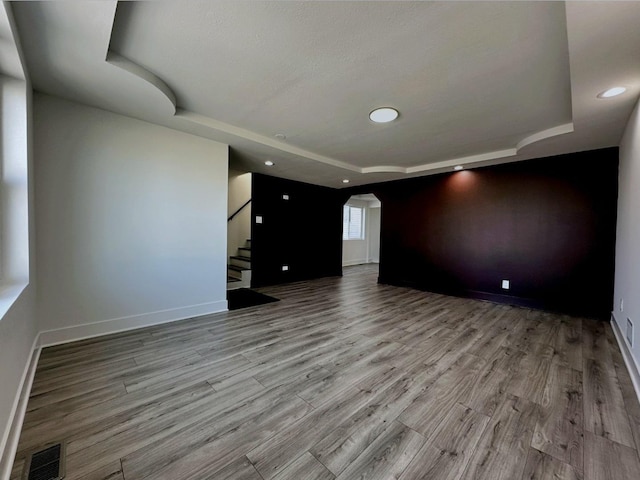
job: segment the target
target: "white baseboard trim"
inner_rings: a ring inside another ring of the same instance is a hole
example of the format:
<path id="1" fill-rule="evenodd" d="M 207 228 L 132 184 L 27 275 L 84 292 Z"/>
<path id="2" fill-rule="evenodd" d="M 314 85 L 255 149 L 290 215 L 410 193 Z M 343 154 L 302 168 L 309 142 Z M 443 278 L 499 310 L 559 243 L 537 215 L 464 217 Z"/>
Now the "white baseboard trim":
<path id="1" fill-rule="evenodd" d="M 220 301 L 148 313 L 106 320 L 40 332 L 38 346 L 43 347 L 76 341 L 145 327 L 182 320 L 199 316 L 228 311 L 228 304 L 227 300 Z"/>
<path id="2" fill-rule="evenodd" d="M 36 337 L 32 345 L 30 358 L 25 366 L 19 387 L 15 397 L 9 422 L 1 439 L 0 446 L 0 480 L 9 480 L 13 466 L 14 457 L 16 453 L 28 402 L 40 354 L 43 347 L 130 330 L 182 320 L 199 316 L 228 311 L 228 303 L 225 299 L 220 301 L 114 319 L 40 332 Z"/>
<path id="3" fill-rule="evenodd" d="M 614 315 L 612 314 L 611 322 L 614 335 L 618 343 L 620 349 L 627 369 L 631 378 L 634 389 L 640 403 L 640 369 L 632 355 L 621 331 L 620 330 Z"/>
<path id="4" fill-rule="evenodd" d="M 366 264 L 371 263 L 366 259 L 359 259 L 361 260 L 356 260 L 344 262 L 342 264 L 343 268 L 345 266 L 352 266 Z"/>
<path id="5" fill-rule="evenodd" d="M 9 422 L 4 433 L 0 450 L 0 480 L 9 480 L 13 466 L 14 457 L 16 453 L 28 402 L 41 349 L 37 347 L 38 334 L 33 343 L 29 360 L 25 366 L 19 388 L 16 394 Z"/>

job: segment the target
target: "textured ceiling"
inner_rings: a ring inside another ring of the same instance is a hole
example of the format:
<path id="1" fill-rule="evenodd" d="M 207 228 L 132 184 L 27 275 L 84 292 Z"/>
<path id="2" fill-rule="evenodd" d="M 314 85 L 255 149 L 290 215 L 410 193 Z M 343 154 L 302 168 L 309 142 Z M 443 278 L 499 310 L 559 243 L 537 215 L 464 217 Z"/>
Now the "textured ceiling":
<path id="1" fill-rule="evenodd" d="M 511 147 L 527 135 L 571 121 L 569 65 L 564 4 L 545 2 L 506 4 L 469 4 L 330 2 L 307 3 L 235 2 L 200 2 L 187 9 L 179 2 L 124 3 L 119 5 L 110 48 L 156 74 L 172 87 L 180 107 L 268 136 L 285 132 L 288 143 L 362 167 L 387 164 L 409 166 Z M 402 113 L 398 121 L 386 126 L 372 124 L 367 113 L 378 105 L 392 105 Z M 174 27 L 168 33 L 159 26 Z"/>
<path id="2" fill-rule="evenodd" d="M 548 2 L 275 2 L 215 1 L 121 2 L 54 2 L 28 2 L 12 4 L 34 85 L 38 90 L 229 143 L 237 167 L 342 188 L 342 177 L 356 185 L 450 170 L 458 162 L 470 167 L 616 145 L 640 88 L 640 3 L 622 2 Z M 369 121 L 368 112 L 376 106 L 394 106 L 401 112 L 398 121 L 380 126 Z M 595 98 L 599 92 L 620 82 L 630 89 L 625 95 L 606 101 Z M 270 170 L 263 165 L 266 158 L 277 163 Z M 273 137 L 277 132 L 287 135 L 284 141 Z"/>

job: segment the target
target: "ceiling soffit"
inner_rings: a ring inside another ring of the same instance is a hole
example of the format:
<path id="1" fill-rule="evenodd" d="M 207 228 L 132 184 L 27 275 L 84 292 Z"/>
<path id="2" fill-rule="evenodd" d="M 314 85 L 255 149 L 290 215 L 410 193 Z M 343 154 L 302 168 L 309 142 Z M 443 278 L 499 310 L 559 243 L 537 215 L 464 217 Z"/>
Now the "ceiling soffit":
<path id="1" fill-rule="evenodd" d="M 305 3 L 291 2 L 205 2 L 199 8 L 180 8 L 179 2 L 120 2 L 115 12 L 106 61 L 132 75 L 159 93 L 176 120 L 197 130 L 204 129 L 326 165 L 361 174 L 415 174 L 437 171 L 460 164 L 474 165 L 515 156 L 528 145 L 573 131 L 567 36 L 564 4 L 557 2 L 484 3 L 483 9 L 466 3 L 436 4 L 420 1 L 403 10 L 390 2 Z M 387 88 L 389 101 L 402 112 L 398 121 L 388 125 L 373 125 L 366 118 L 369 109 L 386 101 L 379 93 Z M 350 48 L 331 43 L 331 29 L 353 28 Z M 388 70 L 380 61 L 394 58 L 399 63 L 380 79 L 371 79 L 376 66 Z M 382 41 L 366 36 L 391 18 L 390 34 Z M 354 72 L 334 78 L 335 72 L 349 65 Z M 342 98 L 325 100 L 319 92 L 324 90 Z M 273 133 L 287 131 L 287 141 L 275 139 Z M 411 47 L 412 43 L 436 44 L 432 47 Z M 175 37 L 161 27 L 175 26 Z M 337 113 L 323 110 L 327 102 Z M 193 45 L 205 44 L 205 48 L 193 50 Z M 465 35 L 455 34 L 456 28 L 465 30 Z M 261 9 L 249 15 L 244 9 Z M 230 66 L 229 54 L 237 55 Z M 331 79 L 338 85 L 326 86 Z M 288 61 L 292 68 L 281 68 Z M 299 72 L 301 65 L 310 71 Z"/>

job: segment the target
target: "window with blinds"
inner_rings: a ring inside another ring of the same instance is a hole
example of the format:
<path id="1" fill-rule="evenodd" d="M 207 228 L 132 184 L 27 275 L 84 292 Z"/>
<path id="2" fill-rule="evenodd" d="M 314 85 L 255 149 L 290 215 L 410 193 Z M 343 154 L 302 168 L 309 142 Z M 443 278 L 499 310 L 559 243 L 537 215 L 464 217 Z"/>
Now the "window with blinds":
<path id="1" fill-rule="evenodd" d="M 343 211 L 343 240 L 360 240 L 364 239 L 364 209 L 362 208 L 345 205 Z"/>

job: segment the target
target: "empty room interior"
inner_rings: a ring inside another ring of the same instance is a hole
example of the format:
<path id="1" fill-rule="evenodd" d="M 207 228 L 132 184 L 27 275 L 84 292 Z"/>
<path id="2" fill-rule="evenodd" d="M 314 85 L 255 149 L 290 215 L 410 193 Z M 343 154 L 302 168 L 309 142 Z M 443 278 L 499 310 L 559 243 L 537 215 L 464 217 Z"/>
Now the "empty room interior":
<path id="1" fill-rule="evenodd" d="M 639 480 L 640 470 L 640 2 L 620 1 L 305 1 L 194 0 L 174 1 L 2 1 L 0 18 L 0 480 L 559 480 Z"/>

